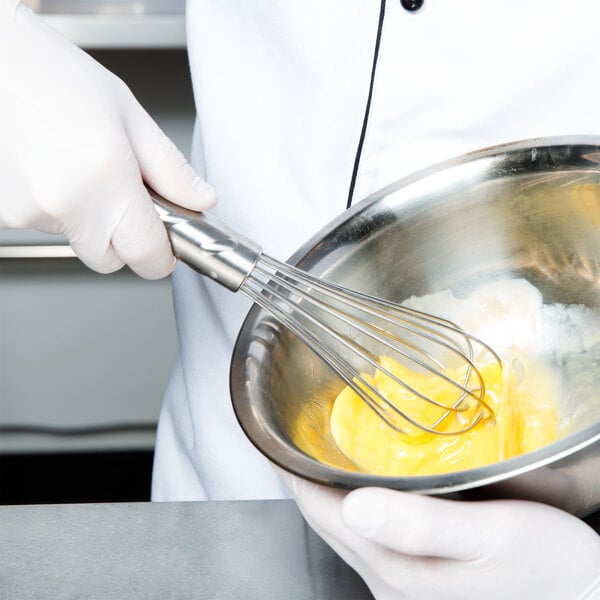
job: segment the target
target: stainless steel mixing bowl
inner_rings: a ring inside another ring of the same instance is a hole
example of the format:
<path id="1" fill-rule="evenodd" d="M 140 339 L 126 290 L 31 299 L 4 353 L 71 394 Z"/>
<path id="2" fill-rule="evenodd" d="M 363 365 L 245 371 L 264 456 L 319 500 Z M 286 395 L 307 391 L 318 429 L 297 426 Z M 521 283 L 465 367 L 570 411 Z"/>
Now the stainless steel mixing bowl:
<path id="1" fill-rule="evenodd" d="M 542 292 L 545 301 L 600 307 L 600 135 L 529 140 L 481 150 L 435 166 L 398 181 L 347 210 L 305 244 L 289 262 L 348 287 L 400 302 L 413 295 L 419 296 L 450 288 L 456 295 L 466 294 L 485 282 L 518 277 L 528 280 Z M 328 367 L 262 310 L 252 308 L 241 330 L 233 354 L 230 382 L 234 409 L 244 432 L 260 451 L 283 468 L 315 482 L 348 489 L 373 485 L 418 492 L 470 498 L 510 497 L 540 500 L 582 516 L 600 507 L 600 390 L 591 391 L 585 402 L 599 406 L 597 421 L 542 449 L 489 466 L 443 475 L 412 477 L 382 477 L 358 472 L 335 447 L 330 435 L 328 421 L 331 400 L 343 386 Z M 326 460 L 316 460 L 292 441 L 292 431 L 302 409 L 311 414 L 308 434 L 318 443 Z"/>

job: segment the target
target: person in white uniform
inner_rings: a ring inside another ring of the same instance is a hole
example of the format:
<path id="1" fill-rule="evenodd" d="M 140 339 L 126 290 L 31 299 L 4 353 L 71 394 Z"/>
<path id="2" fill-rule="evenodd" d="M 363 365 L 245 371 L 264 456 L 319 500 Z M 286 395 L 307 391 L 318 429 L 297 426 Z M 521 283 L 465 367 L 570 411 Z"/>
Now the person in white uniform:
<path id="1" fill-rule="evenodd" d="M 121 82 L 52 31 L 16 0 L 0 0 L 0 226 L 26 227 L 65 234 L 84 263 L 103 273 L 127 264 L 144 277 L 165 277 L 175 265 L 166 236 L 142 185 L 142 180 L 172 201 L 202 211 L 214 206 L 214 188 L 220 200 L 212 211 L 243 234 L 261 243 L 268 254 L 284 259 L 344 208 L 414 170 L 474 149 L 518 139 L 563 134 L 600 133 L 600 79 L 595 75 L 600 4 L 595 1 L 519 0 L 346 0 L 290 2 L 190 0 L 187 14 L 189 54 L 198 116 L 195 128 L 192 169 L 141 108 Z M 461 503 L 377 489 L 344 492 L 323 488 L 275 470 L 244 436 L 234 418 L 228 391 L 228 371 L 233 342 L 250 304 L 180 264 L 172 275 L 180 349 L 159 423 L 153 483 L 154 501 L 294 497 L 312 527 L 361 574 L 377 598 L 600 598 L 600 538 L 585 523 L 559 510 L 528 502 Z"/>

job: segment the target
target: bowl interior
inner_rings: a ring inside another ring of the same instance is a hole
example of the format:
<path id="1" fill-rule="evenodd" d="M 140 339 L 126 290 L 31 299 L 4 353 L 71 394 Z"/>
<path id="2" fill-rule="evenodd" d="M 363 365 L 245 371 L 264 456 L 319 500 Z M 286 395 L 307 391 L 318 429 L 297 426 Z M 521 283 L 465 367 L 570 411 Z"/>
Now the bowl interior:
<path id="1" fill-rule="evenodd" d="M 546 303 L 582 304 L 600 308 L 600 144 L 590 142 L 536 141 L 482 151 L 439 165 L 396 183 L 347 211 L 303 246 L 290 261 L 333 282 L 397 302 L 450 288 L 457 297 L 466 296 L 483 284 L 502 279 L 524 278 L 539 289 Z M 349 488 L 368 484 L 429 491 L 462 489 L 547 463 L 600 436 L 600 397 L 589 396 L 585 419 L 574 427 L 574 434 L 532 454 L 467 472 L 429 477 L 388 478 L 360 473 L 336 447 L 329 430 L 329 413 L 332 401 L 344 385 L 320 359 L 263 311 L 254 307 L 246 319 L 234 351 L 231 376 L 231 390 L 236 415 L 249 438 L 266 456 L 286 469 L 319 482 Z M 301 414 L 304 424 L 297 428 Z"/>

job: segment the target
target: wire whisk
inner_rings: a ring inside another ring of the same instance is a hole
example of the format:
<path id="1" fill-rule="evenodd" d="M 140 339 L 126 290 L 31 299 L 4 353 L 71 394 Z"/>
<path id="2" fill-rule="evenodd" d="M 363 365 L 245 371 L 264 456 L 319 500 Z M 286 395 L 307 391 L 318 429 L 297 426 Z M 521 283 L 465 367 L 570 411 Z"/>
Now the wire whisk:
<path id="1" fill-rule="evenodd" d="M 175 255 L 196 270 L 235 292 L 240 291 L 271 315 L 311 349 L 392 429 L 407 435 L 425 432 L 442 435 L 457 435 L 467 432 L 484 420 L 494 418 L 494 413 L 486 399 L 486 385 L 479 366 L 493 362 L 501 369 L 501 360 L 490 347 L 448 320 L 349 289 L 318 278 L 302 270 L 265 255 L 257 244 L 243 237 L 210 215 L 186 210 L 171 204 L 150 190 L 157 212 L 166 226 Z M 384 390 L 399 389 L 402 402 Z M 391 385 L 377 386 L 373 373 Z"/>

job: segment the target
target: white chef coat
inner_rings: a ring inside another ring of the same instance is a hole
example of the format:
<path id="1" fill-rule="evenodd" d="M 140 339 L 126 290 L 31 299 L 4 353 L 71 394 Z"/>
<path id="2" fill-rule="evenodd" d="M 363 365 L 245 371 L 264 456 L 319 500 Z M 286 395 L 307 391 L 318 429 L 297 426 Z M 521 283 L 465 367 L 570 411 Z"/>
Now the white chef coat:
<path id="1" fill-rule="evenodd" d="M 596 66 L 600 44 L 600 1 L 588 0 L 425 0 L 420 11 L 407 11 L 398 0 L 305 0 L 298 2 L 267 0 L 188 0 L 188 43 L 198 117 L 194 136 L 193 163 L 215 188 L 220 201 L 213 212 L 246 236 L 262 244 L 267 253 L 283 260 L 345 207 L 413 171 L 467 151 L 516 139 L 565 134 L 600 133 L 600 80 Z M 275 498 L 287 495 L 270 466 L 245 437 L 234 418 L 229 395 L 228 374 L 233 343 L 250 304 L 241 294 L 234 294 L 180 265 L 172 278 L 181 351 L 168 388 L 158 430 L 153 487 L 154 500 Z"/>

